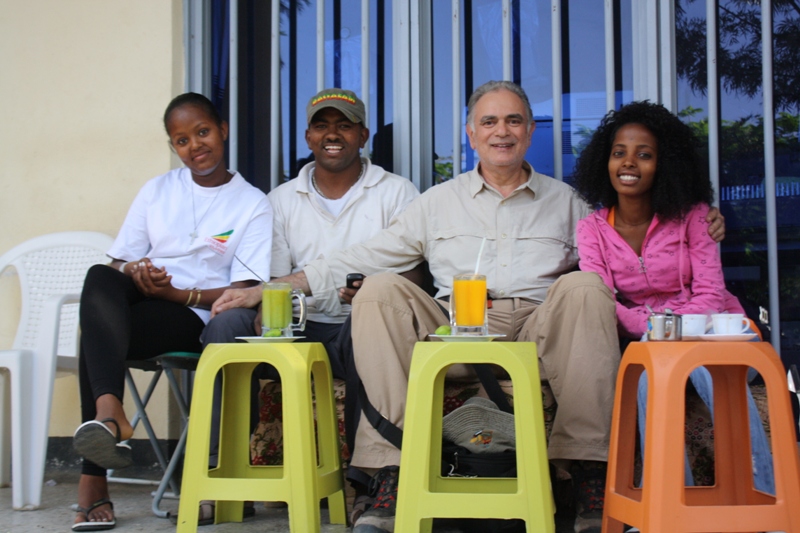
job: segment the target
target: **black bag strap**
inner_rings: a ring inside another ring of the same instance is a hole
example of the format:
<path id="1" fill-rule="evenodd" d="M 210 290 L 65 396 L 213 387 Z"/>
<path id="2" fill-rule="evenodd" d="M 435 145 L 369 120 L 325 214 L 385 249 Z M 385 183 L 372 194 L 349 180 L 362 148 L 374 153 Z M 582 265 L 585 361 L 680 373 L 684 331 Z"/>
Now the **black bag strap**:
<path id="1" fill-rule="evenodd" d="M 512 414 L 514 412 L 512 407 L 509 403 L 506 395 L 502 389 L 497 378 L 492 371 L 492 365 L 488 364 L 473 364 L 472 366 L 479 378 L 490 399 L 496 404 L 501 411 Z"/>
<path id="2" fill-rule="evenodd" d="M 397 448 L 401 450 L 402 440 L 402 430 L 388 420 L 372 405 L 367 396 L 363 383 L 359 379 L 359 388 L 358 392 L 362 410 L 367 419 L 380 435 Z"/>

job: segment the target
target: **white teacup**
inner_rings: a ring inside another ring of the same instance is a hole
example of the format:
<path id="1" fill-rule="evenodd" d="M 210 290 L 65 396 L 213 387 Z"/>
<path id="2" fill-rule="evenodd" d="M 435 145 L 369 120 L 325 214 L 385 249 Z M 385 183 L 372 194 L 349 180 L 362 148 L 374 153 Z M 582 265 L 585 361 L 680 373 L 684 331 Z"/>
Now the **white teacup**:
<path id="1" fill-rule="evenodd" d="M 711 314 L 714 333 L 718 335 L 731 335 L 744 333 L 749 327 L 749 320 L 742 314 L 731 314 L 726 313 L 722 314 Z"/>
<path id="2" fill-rule="evenodd" d="M 682 336 L 699 336 L 705 334 L 706 330 L 707 317 L 703 314 L 686 314 L 682 316 Z"/>

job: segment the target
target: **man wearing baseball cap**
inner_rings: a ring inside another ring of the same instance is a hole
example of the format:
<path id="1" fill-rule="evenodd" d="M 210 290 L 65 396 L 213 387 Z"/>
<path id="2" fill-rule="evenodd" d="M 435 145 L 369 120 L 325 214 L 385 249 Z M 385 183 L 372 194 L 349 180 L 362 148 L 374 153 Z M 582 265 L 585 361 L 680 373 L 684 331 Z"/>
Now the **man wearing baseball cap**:
<path id="1" fill-rule="evenodd" d="M 359 123 L 364 125 L 366 121 L 366 113 L 364 104 L 352 91 L 334 88 L 332 89 L 325 89 L 321 91 L 308 102 L 306 109 L 308 124 L 318 111 L 325 108 L 333 108 L 342 112 L 348 120 L 354 123 Z"/>
<path id="2" fill-rule="evenodd" d="M 279 186 L 268 194 L 274 213 L 270 276 L 274 278 L 301 271 L 307 262 L 368 239 L 387 226 L 419 193 L 410 180 L 388 172 L 360 154 L 369 139 L 364 103 L 352 91 L 336 88 L 322 90 L 311 98 L 306 106 L 307 126 L 305 138 L 315 160 L 302 167 L 297 177 Z M 309 342 L 324 342 L 330 358 L 334 376 L 344 378 L 344 369 L 339 360 L 340 344 L 337 340 L 342 324 L 350 313 L 350 305 L 344 305 L 341 313 L 334 316 L 318 312 L 309 298 L 309 311 L 304 335 Z M 228 310 L 213 317 L 203 334 L 203 343 L 232 342 L 235 336 L 261 335 L 260 322 L 255 323 L 257 308 L 240 307 Z"/>
<path id="3" fill-rule="evenodd" d="M 359 153 L 367 144 L 369 137 L 364 103 L 352 91 L 336 88 L 322 90 L 311 98 L 306 106 L 307 126 L 305 140 L 315 159 L 303 167 L 296 178 L 274 189 L 268 195 L 274 211 L 271 277 L 279 277 L 301 271 L 306 263 L 368 239 L 386 227 L 419 193 L 410 180 L 388 172 Z M 344 343 L 348 343 L 350 338 L 339 338 L 343 323 L 350 313 L 350 305 L 343 305 L 342 312 L 334 316 L 316 310 L 313 299 L 309 299 L 309 309 L 305 335 L 308 341 L 322 342 L 328 351 L 334 377 L 345 378 L 345 371 L 341 356 Z"/>
<path id="4" fill-rule="evenodd" d="M 274 278 L 288 275 L 302 270 L 306 263 L 370 238 L 385 228 L 419 193 L 410 180 L 388 172 L 359 153 L 367 144 L 369 137 L 364 103 L 352 91 L 336 88 L 322 90 L 310 99 L 306 107 L 307 127 L 305 138 L 315 160 L 302 167 L 297 177 L 277 187 L 268 194 L 274 213 L 270 276 Z M 350 312 L 350 305 L 343 305 L 340 313 L 332 315 L 317 311 L 313 298 L 308 298 L 309 308 L 304 336 L 308 342 L 322 342 L 328 352 L 334 377 L 345 378 L 344 351 L 349 341 L 349 328 L 342 327 Z M 214 315 L 201 337 L 204 344 L 234 342 L 237 336 L 261 335 L 259 307 L 247 307 L 261 301 L 261 286 L 255 288 L 253 301 Z M 214 456 L 218 437 L 218 427 L 212 427 L 212 456 L 210 464 L 217 463 Z M 269 377 L 277 377 L 277 373 L 268 372 Z M 257 414 L 257 398 L 254 396 L 255 410 Z"/>

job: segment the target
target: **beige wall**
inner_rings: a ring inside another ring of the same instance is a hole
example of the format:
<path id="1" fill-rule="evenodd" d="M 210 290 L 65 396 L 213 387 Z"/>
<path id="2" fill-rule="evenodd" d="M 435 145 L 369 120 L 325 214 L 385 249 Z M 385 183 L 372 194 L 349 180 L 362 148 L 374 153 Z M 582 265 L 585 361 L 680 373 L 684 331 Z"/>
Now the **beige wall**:
<path id="1" fill-rule="evenodd" d="M 0 253 L 36 235 L 58 231 L 95 230 L 115 236 L 133 198 L 145 181 L 174 167 L 177 161 L 170 153 L 161 120 L 166 104 L 183 89 L 182 0 L 140 0 L 132 1 L 84 0 L 0 0 L 0 108 L 1 112 L 0 143 L 2 206 L 0 213 Z M 80 421 L 76 372 L 59 372 L 55 386 L 50 435 L 70 436 Z M 0 349 L 11 347 L 19 314 L 19 296 L 13 271 L 0 276 Z M 166 403 L 168 395 L 164 386 L 154 401 Z M 166 418 L 156 419 L 156 431 L 166 426 Z M 147 438 L 141 430 L 136 437 Z"/>

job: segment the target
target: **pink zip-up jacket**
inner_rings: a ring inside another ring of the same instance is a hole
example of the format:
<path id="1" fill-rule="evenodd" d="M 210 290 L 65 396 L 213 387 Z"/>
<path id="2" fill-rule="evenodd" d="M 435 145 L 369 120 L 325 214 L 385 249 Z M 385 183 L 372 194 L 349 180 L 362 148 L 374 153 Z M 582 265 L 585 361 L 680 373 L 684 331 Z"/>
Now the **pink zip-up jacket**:
<path id="1" fill-rule="evenodd" d="M 620 334 L 632 338 L 640 338 L 647 329 L 648 304 L 656 313 L 668 308 L 677 314 L 710 314 L 724 311 L 744 313 L 736 297 L 726 292 L 717 245 L 707 232 L 708 224 L 705 219 L 710 207 L 701 203 L 694 206 L 682 220 L 660 220 L 657 216 L 653 218 L 642 245 L 642 253 L 639 257 L 631 247 L 607 221 L 609 209 L 603 208 L 579 221 L 577 227 L 577 241 L 580 270 L 596 272 L 617 295 L 616 309 Z"/>

